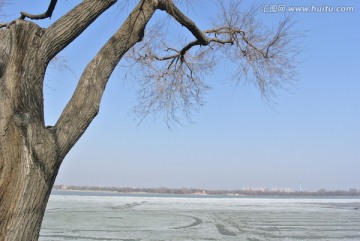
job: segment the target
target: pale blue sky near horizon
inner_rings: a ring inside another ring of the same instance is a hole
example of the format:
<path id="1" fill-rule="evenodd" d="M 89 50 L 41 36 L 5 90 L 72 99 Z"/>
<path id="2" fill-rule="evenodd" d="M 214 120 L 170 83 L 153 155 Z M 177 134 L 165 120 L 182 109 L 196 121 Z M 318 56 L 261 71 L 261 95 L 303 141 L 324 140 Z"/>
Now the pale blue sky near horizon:
<path id="1" fill-rule="evenodd" d="M 190 188 L 218 189 L 265 188 L 291 188 L 298 191 L 300 182 L 302 189 L 312 191 L 324 188 L 330 190 L 360 188 L 360 57 L 360 31 L 358 27 L 360 20 L 360 3 L 354 0 L 338 1 L 333 0 L 309 1 L 297 1 L 258 0 L 257 5 L 283 4 L 287 6 L 354 6 L 354 12 L 292 13 L 292 17 L 296 22 L 293 29 L 305 33 L 301 45 L 303 49 L 300 55 L 302 62 L 299 66 L 297 81 L 288 86 L 288 90 L 278 90 L 270 103 L 263 100 L 258 91 L 250 85 L 240 83 L 236 85 L 224 79 L 224 70 L 220 69 L 206 79 L 212 88 L 205 98 L 206 103 L 199 113 L 193 113 L 193 122 L 175 126 L 171 131 L 161 119 L 150 116 L 139 125 L 131 109 L 136 101 L 136 83 L 131 79 L 124 80 L 120 69 L 116 69 L 106 89 L 99 114 L 84 135 L 66 157 L 59 172 L 56 184 L 110 186 Z M 62 71 L 50 68 L 47 74 L 44 88 L 46 119 L 48 125 L 54 124 L 71 94 L 84 67 L 102 45 L 120 25 L 130 3 L 122 12 L 116 5 L 110 9 L 61 54 L 71 69 Z M 192 6 L 184 9 L 194 21 L 204 28 L 208 27 L 216 6 L 213 1 L 192 1 Z M 20 11 L 41 12 L 48 6 L 43 0 L 25 1 L 15 0 L 5 7 L 6 18 L 15 19 Z M 36 21 L 45 26 L 81 1 L 59 1 L 52 20 Z M 270 25 L 282 18 L 284 13 L 265 13 L 260 6 L 258 16 Z M 182 28 L 171 24 L 171 28 Z"/>

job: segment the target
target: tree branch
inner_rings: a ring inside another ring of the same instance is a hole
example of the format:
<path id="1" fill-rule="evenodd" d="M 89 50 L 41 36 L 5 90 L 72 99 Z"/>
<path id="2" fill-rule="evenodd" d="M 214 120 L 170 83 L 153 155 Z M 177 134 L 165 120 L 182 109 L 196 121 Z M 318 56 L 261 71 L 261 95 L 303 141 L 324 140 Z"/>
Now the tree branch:
<path id="1" fill-rule="evenodd" d="M 65 108 L 55 126 L 57 140 L 59 147 L 59 152 L 61 156 L 65 155 L 81 136 L 99 111 L 100 102 L 106 85 L 111 74 L 118 63 L 125 53 L 136 43 L 142 40 L 145 28 L 156 9 L 151 0 L 142 0 L 135 8 L 120 28 L 108 41 L 101 49 L 95 57 L 87 66 L 82 75 L 75 91 L 71 99 Z"/>
<path id="2" fill-rule="evenodd" d="M 58 53 L 74 40 L 78 36 L 99 16 L 107 9 L 114 4 L 118 0 L 104 0 L 100 1 L 96 0 L 85 0 L 45 30 L 45 32 L 42 38 L 41 46 L 39 52 L 43 56 L 40 56 L 42 60 L 44 60 L 46 64 Z"/>
<path id="3" fill-rule="evenodd" d="M 235 73 L 232 77 L 237 81 L 243 78 L 251 79 L 264 97 L 271 96 L 273 88 L 278 88 L 285 82 L 293 79 L 296 50 L 296 45 L 293 41 L 294 37 L 289 31 L 289 19 L 285 19 L 277 29 L 268 29 L 256 21 L 255 16 L 256 12 L 253 8 L 244 14 L 240 10 L 238 4 L 229 4 L 228 8 L 223 7 L 219 17 L 220 23 L 213 28 L 201 32 L 192 21 L 182 16 L 181 12 L 173 5 L 171 0 L 158 0 L 161 10 L 164 10 L 189 29 L 196 39 L 182 44 L 178 48 L 156 40 L 162 33 L 162 24 L 156 24 L 147 34 L 144 42 L 137 46 L 127 55 L 128 63 L 127 67 L 131 67 L 128 73 L 138 79 L 140 86 L 138 93 L 138 103 L 133 110 L 142 119 L 150 113 L 162 112 L 167 123 L 173 121 L 177 122 L 185 116 L 189 117 L 193 110 L 197 111 L 203 103 L 202 95 L 209 89 L 203 77 L 212 72 L 217 63 L 222 57 L 235 67 Z"/>
<path id="4" fill-rule="evenodd" d="M 159 9 L 166 11 L 166 12 L 177 20 L 181 25 L 186 27 L 195 37 L 199 42 L 200 45 L 205 45 L 205 46 L 209 44 L 209 42 L 207 38 L 201 30 L 197 27 L 195 23 L 179 10 L 176 6 L 171 0 L 160 0 L 159 7 Z"/>
<path id="5" fill-rule="evenodd" d="M 57 3 L 57 0 L 51 0 L 50 4 L 46 12 L 42 14 L 34 15 L 29 13 L 23 12 L 21 12 L 20 20 L 21 19 L 23 19 L 23 21 L 26 17 L 34 20 L 43 19 L 50 17 L 50 19 Z"/>
<path id="6" fill-rule="evenodd" d="M 200 41 L 199 40 L 195 40 L 191 42 L 190 42 L 186 45 L 180 50 L 175 50 L 177 49 L 167 47 L 167 50 L 172 50 L 176 52 L 176 54 L 160 57 L 156 55 L 150 55 L 152 54 L 145 56 L 148 58 L 155 58 L 156 60 L 163 61 L 173 59 L 170 64 L 169 67 L 170 68 L 176 59 L 180 58 L 184 58 L 185 54 L 191 49 L 196 46 L 200 46 L 202 45 Z M 229 29 L 225 27 L 224 27 L 219 28 L 206 30 L 202 32 L 202 35 L 209 34 L 214 34 L 215 36 L 219 35 L 223 35 L 242 34 L 243 32 L 244 31 L 233 29 Z M 216 38 L 218 37 L 212 38 L 208 38 L 207 36 L 208 46 L 210 43 L 227 44 L 234 44 L 234 40 L 232 38 L 224 39 Z M 259 51 L 261 50 L 256 49 Z"/>

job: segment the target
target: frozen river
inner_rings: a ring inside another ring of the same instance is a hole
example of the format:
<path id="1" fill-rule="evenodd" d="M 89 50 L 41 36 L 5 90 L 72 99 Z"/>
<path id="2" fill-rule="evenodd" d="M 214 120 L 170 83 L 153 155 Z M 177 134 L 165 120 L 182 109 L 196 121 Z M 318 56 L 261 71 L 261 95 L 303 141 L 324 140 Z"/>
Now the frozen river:
<path id="1" fill-rule="evenodd" d="M 107 240 L 130 241 L 151 240 L 156 241 L 187 240 L 254 241 L 267 240 L 282 241 L 309 240 L 360 241 L 360 199 L 303 199 L 267 198 L 189 197 L 175 196 L 171 197 L 151 196 L 88 196 L 82 195 L 52 195 L 50 199 L 43 223 L 40 240 L 44 241 L 87 240 Z"/>

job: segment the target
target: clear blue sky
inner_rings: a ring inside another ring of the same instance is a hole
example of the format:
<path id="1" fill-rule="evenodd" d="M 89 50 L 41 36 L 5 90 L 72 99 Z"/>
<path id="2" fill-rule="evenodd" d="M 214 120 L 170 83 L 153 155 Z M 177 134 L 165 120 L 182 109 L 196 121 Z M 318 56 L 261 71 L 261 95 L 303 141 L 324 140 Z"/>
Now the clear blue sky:
<path id="1" fill-rule="evenodd" d="M 156 120 L 151 116 L 139 125 L 131 110 L 135 102 L 136 83 L 131 79 L 124 80 L 120 69 L 116 70 L 108 85 L 99 114 L 86 133 L 64 160 L 57 179 L 58 184 L 152 187 L 166 186 L 175 188 L 188 187 L 215 189 L 239 189 L 247 187 L 284 188 L 298 189 L 300 182 L 304 190 L 360 188 L 360 31 L 358 25 L 360 21 L 360 4 L 358 0 L 350 1 L 287 1 L 257 1 L 259 5 L 284 4 L 288 6 L 354 6 L 354 12 L 348 13 L 331 12 L 313 13 L 294 13 L 295 29 L 307 32 L 302 44 L 304 49 L 301 55 L 303 62 L 299 67 L 298 81 L 293 83 L 288 91 L 280 90 L 270 104 L 262 100 L 257 89 L 243 84 L 235 85 L 224 80 L 221 70 L 207 78 L 212 87 L 206 98 L 206 104 L 200 112 L 194 114 L 192 123 L 169 130 L 161 119 Z M 45 85 L 46 118 L 47 124 L 54 124 L 66 102 L 69 98 L 84 67 L 100 47 L 119 26 L 127 10 L 120 12 L 120 5 L 109 10 L 77 40 L 61 54 L 71 69 L 63 71 L 50 68 L 47 74 Z M 10 3 L 5 10 L 7 19 L 14 19 L 19 11 L 41 12 L 47 8 L 47 1 L 40 0 L 24 1 L 17 0 Z M 215 7 L 210 1 L 200 0 L 193 2 L 193 6 L 185 11 L 201 26 L 206 28 Z M 81 1 L 59 1 L 53 20 Z M 283 13 L 264 13 L 260 7 L 258 16 L 271 24 L 282 17 Z M 49 22 L 40 20 L 39 24 L 46 26 Z"/>

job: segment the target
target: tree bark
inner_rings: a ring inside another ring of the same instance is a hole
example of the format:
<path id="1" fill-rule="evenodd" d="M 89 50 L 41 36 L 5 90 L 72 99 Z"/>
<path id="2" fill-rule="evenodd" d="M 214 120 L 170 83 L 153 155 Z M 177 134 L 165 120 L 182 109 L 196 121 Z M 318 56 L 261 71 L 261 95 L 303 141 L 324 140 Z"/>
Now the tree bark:
<path id="1" fill-rule="evenodd" d="M 59 164 L 54 131 L 44 127 L 43 102 L 43 80 L 45 72 L 45 63 L 36 58 L 37 48 L 43 33 L 42 29 L 35 24 L 19 20 L 8 29 L 0 31 L 1 42 L 0 47 L 0 56 L 2 60 L 0 67 L 0 214 L 0 240 L 37 240 L 43 215 L 50 192 L 56 176 Z"/>

